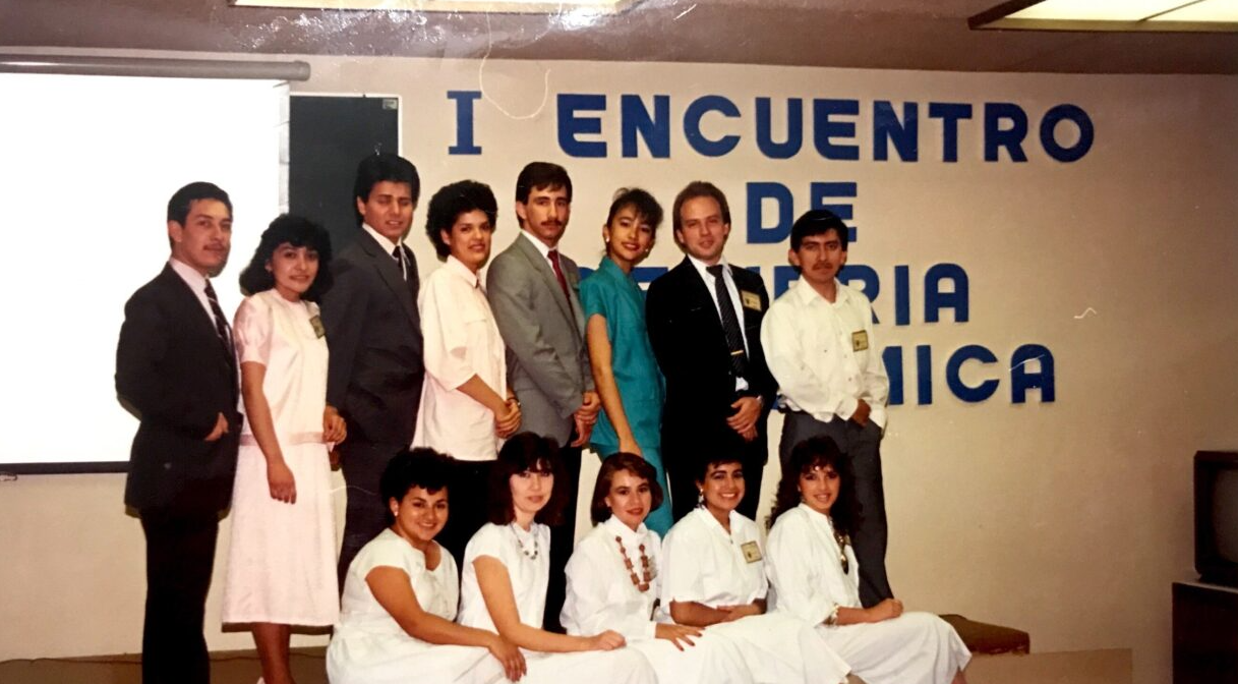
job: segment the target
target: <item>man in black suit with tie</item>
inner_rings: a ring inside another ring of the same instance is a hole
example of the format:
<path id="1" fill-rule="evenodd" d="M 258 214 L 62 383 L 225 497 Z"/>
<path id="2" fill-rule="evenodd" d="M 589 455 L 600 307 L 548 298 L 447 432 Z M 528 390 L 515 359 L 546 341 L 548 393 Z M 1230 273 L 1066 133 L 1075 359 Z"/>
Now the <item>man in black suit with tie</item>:
<path id="1" fill-rule="evenodd" d="M 203 631 L 204 609 L 212 571 L 220 513 L 230 504 L 240 425 L 236 366 L 230 328 L 209 279 L 223 270 L 230 251 L 232 209 L 228 194 L 211 183 L 194 182 L 178 190 L 168 203 L 167 226 L 172 254 L 162 273 L 134 293 L 126 305 L 117 351 L 116 384 L 119 401 L 141 421 L 132 448 L 124 502 L 139 515 L 146 538 L 147 591 L 142 650 L 142 673 L 145 684 L 209 684 L 209 659 Z"/>
<path id="2" fill-rule="evenodd" d="M 353 190 L 360 235 L 332 261 L 333 287 L 324 296 L 320 306 L 330 348 L 327 403 L 337 409 L 349 425 L 349 439 L 340 445 L 340 461 L 347 487 L 346 519 L 338 568 L 341 591 L 349 565 L 358 551 L 385 527 L 386 508 L 379 496 L 379 479 L 391 457 L 409 447 L 413 438 L 424 375 L 422 335 L 417 304 L 419 277 L 414 255 L 402 242 L 410 227 L 420 191 L 420 178 L 412 162 L 393 154 L 375 154 L 360 161 Z"/>
<path id="3" fill-rule="evenodd" d="M 674 238 L 686 255 L 682 262 L 649 285 L 646 305 L 649 336 L 667 385 L 662 432 L 663 457 L 671 491 L 673 517 L 680 519 L 695 507 L 699 494 L 695 484 L 700 459 L 721 452 L 740 454 L 747 487 L 738 511 L 755 520 L 763 471 L 768 456 L 766 421 L 776 390 L 761 344 L 759 330 L 770 300 L 760 275 L 728 265 L 722 255 L 730 230 L 730 211 L 725 195 L 711 183 L 696 181 L 685 187 L 675 199 L 672 216 Z"/>

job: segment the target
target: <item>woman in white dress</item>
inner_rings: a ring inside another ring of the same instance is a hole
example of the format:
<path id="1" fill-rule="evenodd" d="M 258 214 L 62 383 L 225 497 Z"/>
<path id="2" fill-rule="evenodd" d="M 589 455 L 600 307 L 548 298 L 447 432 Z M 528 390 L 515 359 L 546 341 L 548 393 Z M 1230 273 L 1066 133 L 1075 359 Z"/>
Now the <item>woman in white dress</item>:
<path id="1" fill-rule="evenodd" d="M 744 473 L 738 455 L 701 455 L 696 484 L 700 494 L 700 505 L 671 528 L 663 545 L 663 580 L 660 597 L 675 623 L 709 628 L 739 644 L 754 681 L 773 684 L 837 684 L 844 681 L 849 669 L 808 624 L 791 615 L 766 613 L 767 581 L 765 575 L 764 551 L 756 524 L 735 510 L 745 495 Z"/>
<path id="2" fill-rule="evenodd" d="M 432 272 L 422 285 L 418 303 L 422 325 L 426 376 L 422 391 L 413 445 L 432 448 L 452 458 L 453 514 L 438 540 L 461 564 L 468 539 L 486 522 L 486 483 L 501 440 L 515 432 L 521 421 L 520 405 L 506 383 L 505 347 L 478 275 L 489 259 L 497 217 L 497 201 L 488 185 L 466 179 L 443 187 L 432 196 L 427 213 L 426 232 L 444 266 Z"/>
<path id="3" fill-rule="evenodd" d="M 327 672 L 331 684 L 436 684 L 450 682 L 476 684 L 519 679 L 524 671 L 524 659 L 518 648 L 493 632 L 454 624 L 459 592 L 455 559 L 434 541 L 449 517 L 450 460 L 430 449 L 415 449 L 392 458 L 379 482 L 382 495 L 391 513 L 391 526 L 362 548 L 350 565 L 346 576 L 340 618 L 327 651 Z"/>
<path id="4" fill-rule="evenodd" d="M 270 224 L 240 282 L 247 296 L 236 313 L 233 333 L 240 370 L 244 418 L 233 493 L 230 549 L 223 594 L 222 622 L 251 625 L 266 684 L 291 684 L 289 649 L 291 626 L 329 627 L 336 620 L 338 588 L 335 572 L 335 539 L 327 445 L 345 439 L 345 422 L 326 402 L 328 350 L 316 300 L 330 286 L 329 263 L 332 251 L 326 230 L 299 216 L 281 215 Z"/>
<path id="5" fill-rule="evenodd" d="M 591 516 L 596 527 L 578 543 L 566 568 L 567 592 L 560 620 L 569 634 L 584 635 L 612 628 L 624 636 L 629 646 L 643 652 L 663 684 L 746 684 L 754 681 L 736 644 L 722 635 L 699 628 L 674 624 L 659 607 L 657 599 L 661 582 L 661 540 L 656 532 L 647 528 L 644 520 L 663 501 L 663 492 L 657 481 L 658 470 L 641 456 L 620 452 L 607 457 L 599 470 L 591 505 Z"/>
<path id="6" fill-rule="evenodd" d="M 467 546 L 462 580 L 460 624 L 496 632 L 525 650 L 527 671 L 524 682 L 543 683 L 588 681 L 592 684 L 654 684 L 658 679 L 640 651 L 624 648 L 625 638 L 613 629 L 590 635 L 569 635 L 552 633 L 541 629 L 549 577 L 550 525 L 561 522 L 565 486 L 555 484 L 562 471 L 555 441 L 530 433 L 519 433 L 504 444 L 491 474 L 489 497 L 489 522 L 476 533 Z"/>
<path id="7" fill-rule="evenodd" d="M 849 538 L 856 515 L 850 472 L 836 444 L 828 437 L 812 437 L 795 445 L 779 486 L 769 538 L 768 574 L 775 588 L 778 611 L 795 615 L 813 625 L 829 645 L 849 664 L 855 674 L 869 684 L 966 684 L 963 671 L 971 655 L 953 627 L 933 614 L 919 612 L 904 613 L 901 601 L 889 598 L 870 608 L 862 608 L 858 591 L 858 566 Z"/>

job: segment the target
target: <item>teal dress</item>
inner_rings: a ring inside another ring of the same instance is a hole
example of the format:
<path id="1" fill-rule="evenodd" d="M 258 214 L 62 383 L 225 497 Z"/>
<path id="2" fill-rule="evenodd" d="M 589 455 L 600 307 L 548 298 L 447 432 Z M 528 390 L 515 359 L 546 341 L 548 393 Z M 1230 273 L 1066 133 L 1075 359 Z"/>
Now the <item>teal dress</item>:
<path id="1" fill-rule="evenodd" d="M 606 318 L 608 336 L 612 347 L 612 367 L 625 413 L 644 458 L 656 469 L 658 482 L 666 496 L 661 506 L 650 513 L 646 521 L 646 526 L 664 536 L 673 523 L 665 472 L 662 462 L 660 444 L 661 418 L 665 394 L 664 381 L 657 364 L 647 333 L 645 317 L 645 293 L 636 282 L 608 257 L 604 257 L 596 271 L 581 281 L 579 292 L 586 320 L 596 314 Z M 608 416 L 602 411 L 592 432 L 591 446 L 602 458 L 618 451 L 619 440 Z"/>

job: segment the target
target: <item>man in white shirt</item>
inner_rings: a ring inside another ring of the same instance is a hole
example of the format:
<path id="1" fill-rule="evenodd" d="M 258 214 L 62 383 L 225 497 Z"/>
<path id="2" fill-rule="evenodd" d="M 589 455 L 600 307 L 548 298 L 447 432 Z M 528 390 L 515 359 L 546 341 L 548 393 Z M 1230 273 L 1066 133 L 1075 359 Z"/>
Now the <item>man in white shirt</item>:
<path id="1" fill-rule="evenodd" d="M 587 443 L 601 405 L 594 387 L 585 341 L 585 320 L 578 292 L 580 277 L 576 263 L 557 251 L 570 217 L 572 183 L 565 169 L 555 163 L 533 162 L 524 167 L 516 181 L 515 210 L 522 230 L 511 245 L 494 259 L 487 274 L 487 295 L 508 353 L 507 374 L 522 411 L 522 429 L 556 440 L 560 447 L 567 482 L 554 484 L 567 489 L 567 504 L 564 524 L 551 529 L 551 577 L 545 608 L 544 629 L 561 632 L 559 617 L 565 590 L 564 569 L 574 546 L 576 500 L 579 486 L 581 447 Z"/>
<path id="2" fill-rule="evenodd" d="M 811 210 L 793 224 L 788 258 L 802 278 L 772 304 L 760 331 L 768 362 L 785 403 L 785 418 L 779 452 L 785 469 L 793 446 L 806 438 L 823 434 L 833 439 L 848 459 L 853 470 L 860 521 L 852 539 L 860 570 L 860 597 L 865 608 L 893 596 L 885 570 L 887 527 L 879 446 L 885 425 L 889 384 L 880 352 L 873 342 L 872 307 L 866 295 L 838 281 L 837 275 L 846 262 L 848 229 L 841 219 L 827 210 Z"/>
<path id="3" fill-rule="evenodd" d="M 357 237 L 332 262 L 333 285 L 319 303 L 330 351 L 327 400 L 347 421 L 350 437 L 339 446 L 340 461 L 347 488 L 346 516 L 338 569 L 341 589 L 349 566 L 356 553 L 386 526 L 387 510 L 378 493 L 381 474 L 392 457 L 408 448 L 413 438 L 424 376 L 422 331 L 416 303 L 420 284 L 416 260 L 402 241 L 410 228 L 420 191 L 420 178 L 412 162 L 393 154 L 378 154 L 365 157 L 358 166 L 354 191 L 359 228 Z"/>

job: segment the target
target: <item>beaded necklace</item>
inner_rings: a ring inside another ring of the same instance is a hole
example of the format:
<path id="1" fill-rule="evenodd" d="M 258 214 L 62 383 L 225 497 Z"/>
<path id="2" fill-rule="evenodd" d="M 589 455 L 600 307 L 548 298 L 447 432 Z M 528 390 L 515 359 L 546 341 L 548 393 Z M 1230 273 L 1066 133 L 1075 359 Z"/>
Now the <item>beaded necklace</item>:
<path id="1" fill-rule="evenodd" d="M 536 560 L 540 553 L 540 546 L 536 532 L 528 533 L 533 542 L 531 554 L 527 548 L 523 537 L 515 522 L 511 522 L 510 526 L 517 541 L 522 554 L 526 557 L 532 560 Z"/>
<path id="2" fill-rule="evenodd" d="M 632 583 L 643 593 L 650 589 L 651 583 L 656 573 L 647 554 L 643 543 L 638 546 L 642 571 L 640 578 L 636 573 L 633 562 L 626 551 L 621 537 L 616 534 L 615 539 Z"/>

